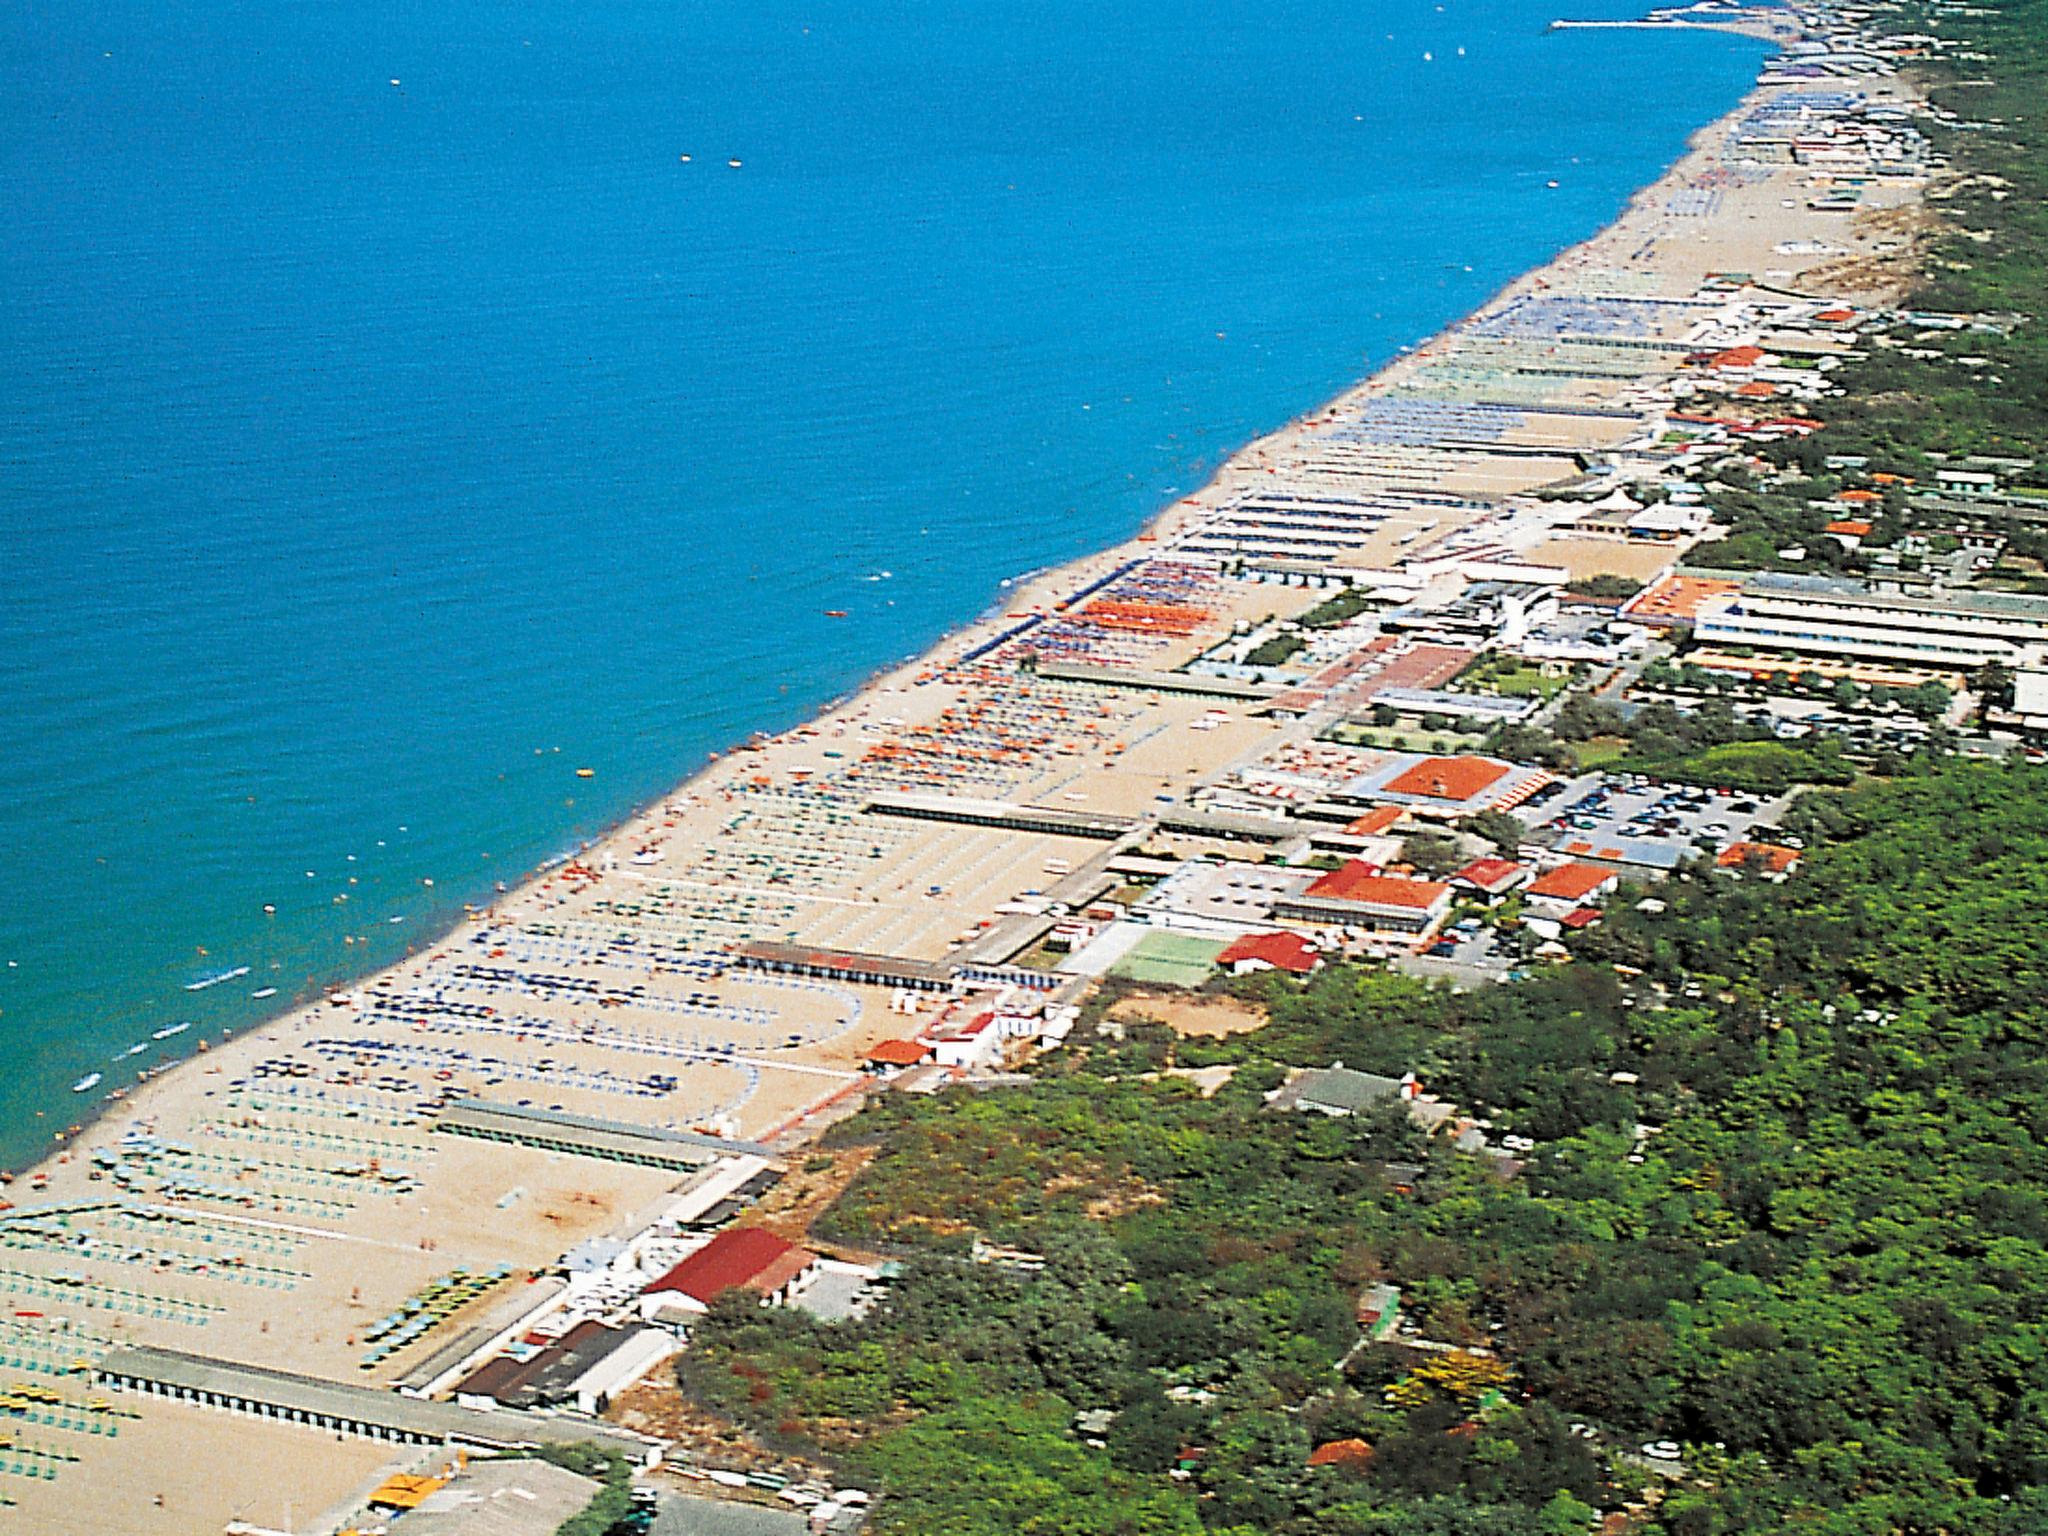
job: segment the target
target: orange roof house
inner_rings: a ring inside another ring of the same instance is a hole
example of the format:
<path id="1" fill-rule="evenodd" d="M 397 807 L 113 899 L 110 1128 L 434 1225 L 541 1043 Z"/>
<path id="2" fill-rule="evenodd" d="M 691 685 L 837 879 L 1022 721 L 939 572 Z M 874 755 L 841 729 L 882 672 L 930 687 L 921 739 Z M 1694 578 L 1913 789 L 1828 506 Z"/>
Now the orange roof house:
<path id="1" fill-rule="evenodd" d="M 1869 534 L 1874 526 L 1869 521 L 1845 519 L 1834 521 L 1827 525 L 1824 531 L 1832 535 L 1845 536 L 1859 539 Z"/>
<path id="2" fill-rule="evenodd" d="M 879 1041 L 865 1053 L 865 1060 L 871 1065 L 879 1067 L 907 1067 L 919 1065 L 932 1055 L 932 1048 L 923 1042 L 901 1039 Z"/>
<path id="3" fill-rule="evenodd" d="M 1600 866 L 1581 863 L 1570 863 L 1551 870 L 1538 877 L 1527 889 L 1530 897 L 1577 904 L 1612 886 L 1618 879 L 1616 871 Z"/>
<path id="4" fill-rule="evenodd" d="M 1482 757 L 1426 757 L 1383 786 L 1383 792 L 1459 802 L 1469 800 L 1493 785 L 1512 771 L 1511 765 Z"/>
<path id="5" fill-rule="evenodd" d="M 1753 367 L 1763 359 L 1765 354 L 1762 348 L 1752 345 L 1744 345 L 1714 353 L 1708 360 L 1708 366 L 1716 368 L 1729 368 L 1733 369 Z"/>
<path id="6" fill-rule="evenodd" d="M 1747 398 L 1766 398 L 1774 396 L 1777 392 L 1777 387 L 1765 381 L 1752 381 L 1739 386 L 1735 392 L 1737 396 Z"/>
<path id="7" fill-rule="evenodd" d="M 1716 856 L 1717 867 L 1725 869 L 1741 869 L 1751 867 L 1759 867 L 1772 874 L 1785 874 L 1798 864 L 1800 856 L 1796 850 L 1778 845 L 1754 842 L 1740 841 L 1731 844 Z"/>
<path id="8" fill-rule="evenodd" d="M 1881 502 L 1883 498 L 1881 493 L 1863 488 L 1852 488 L 1838 492 L 1835 498 L 1839 502 L 1864 504 Z"/>

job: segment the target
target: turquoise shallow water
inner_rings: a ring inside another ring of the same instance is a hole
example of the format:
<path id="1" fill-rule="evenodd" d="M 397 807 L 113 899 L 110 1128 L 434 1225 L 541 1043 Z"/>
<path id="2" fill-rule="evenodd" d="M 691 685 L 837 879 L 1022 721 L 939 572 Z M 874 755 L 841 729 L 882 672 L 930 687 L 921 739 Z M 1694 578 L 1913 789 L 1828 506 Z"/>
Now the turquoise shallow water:
<path id="1" fill-rule="evenodd" d="M 136 1041 L 183 1018 L 196 1027 L 136 1060 L 248 1023 L 318 982 L 392 958 L 469 898 L 574 844 L 752 729 L 783 725 L 984 608 L 1001 578 L 1114 542 L 1242 441 L 1320 400 L 1605 220 L 1753 79 L 1759 47 L 1706 34 L 1542 31 L 1559 0 L 1353 4 L 659 4 L 511 7 L 456 0 L 318 6 L 307 0 L 23 0 L 1 12 L 0 439 L 0 1162 L 18 1163 L 81 1105 L 67 1086 Z M 243 964 L 251 974 L 198 993 L 187 982 Z"/>

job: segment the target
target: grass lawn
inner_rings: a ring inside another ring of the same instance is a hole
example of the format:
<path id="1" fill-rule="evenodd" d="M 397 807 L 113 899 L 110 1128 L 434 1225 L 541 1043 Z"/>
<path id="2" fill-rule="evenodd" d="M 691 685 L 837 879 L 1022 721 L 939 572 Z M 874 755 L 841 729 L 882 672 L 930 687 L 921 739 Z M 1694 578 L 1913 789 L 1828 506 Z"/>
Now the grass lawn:
<path id="1" fill-rule="evenodd" d="M 1569 675 L 1546 676 L 1541 667 L 1510 657 L 1487 655 L 1478 659 L 1456 678 L 1453 686 L 1460 691 L 1473 693 L 1492 692 L 1502 697 L 1550 699 L 1570 685 Z"/>
<path id="2" fill-rule="evenodd" d="M 1597 768 L 1625 756 L 1630 746 L 1627 738 L 1616 736 L 1601 736 L 1574 745 L 1574 752 L 1582 769 Z"/>

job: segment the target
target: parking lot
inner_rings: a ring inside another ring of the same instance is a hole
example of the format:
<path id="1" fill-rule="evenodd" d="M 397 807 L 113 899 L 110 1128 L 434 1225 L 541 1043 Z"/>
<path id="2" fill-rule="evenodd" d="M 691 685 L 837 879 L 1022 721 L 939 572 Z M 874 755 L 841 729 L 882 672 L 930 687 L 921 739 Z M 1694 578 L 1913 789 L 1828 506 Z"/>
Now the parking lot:
<path id="1" fill-rule="evenodd" d="M 1468 919 L 1446 929 L 1420 954 L 1398 957 L 1391 967 L 1401 973 L 1425 979 L 1447 980 L 1462 990 L 1502 981 L 1523 964 L 1518 937 Z"/>
<path id="2" fill-rule="evenodd" d="M 1735 842 L 1755 839 L 1779 821 L 1791 797 L 1761 797 L 1715 789 L 1655 782 L 1641 775 L 1586 775 L 1524 809 L 1532 817 L 1531 839 L 1575 857 L 1631 866 L 1641 870 L 1670 870 L 1695 853 L 1715 853 Z"/>

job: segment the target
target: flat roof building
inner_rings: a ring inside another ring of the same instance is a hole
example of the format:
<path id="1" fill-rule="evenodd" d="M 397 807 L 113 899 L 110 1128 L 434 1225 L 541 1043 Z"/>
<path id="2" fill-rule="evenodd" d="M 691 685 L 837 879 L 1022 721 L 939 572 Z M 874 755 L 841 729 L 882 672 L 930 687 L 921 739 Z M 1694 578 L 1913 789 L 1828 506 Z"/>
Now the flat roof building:
<path id="1" fill-rule="evenodd" d="M 735 954 L 743 965 L 771 971 L 881 986 L 930 991 L 951 991 L 956 983 L 953 968 L 927 961 L 755 939 L 739 946 Z"/>
<path id="2" fill-rule="evenodd" d="M 584 1157 L 689 1172 L 736 1152 L 770 1156 L 770 1149 L 757 1144 L 696 1133 L 611 1121 L 535 1107 L 480 1100 L 459 1100 L 441 1112 L 432 1126 L 433 1131 Z"/>
<path id="3" fill-rule="evenodd" d="M 1905 663 L 1940 670 L 1970 670 L 1995 660 L 2013 667 L 2048 650 L 2048 598 L 2010 593 L 1972 591 L 1878 592 L 1856 582 L 1824 577 L 1766 574 L 1750 579 L 1739 591 L 1702 603 L 1694 623 L 1694 638 L 1704 643 L 1825 656 L 1841 656 Z"/>
<path id="4" fill-rule="evenodd" d="M 149 1346 L 116 1346 L 102 1359 L 95 1376 L 104 1386 L 297 1425 L 316 1431 L 416 1445 L 458 1444 L 501 1450 L 550 1444 L 593 1443 L 619 1452 L 636 1464 L 651 1466 L 659 1462 L 664 1443 L 598 1421 L 497 1409 L 482 1410 L 283 1371 Z"/>

